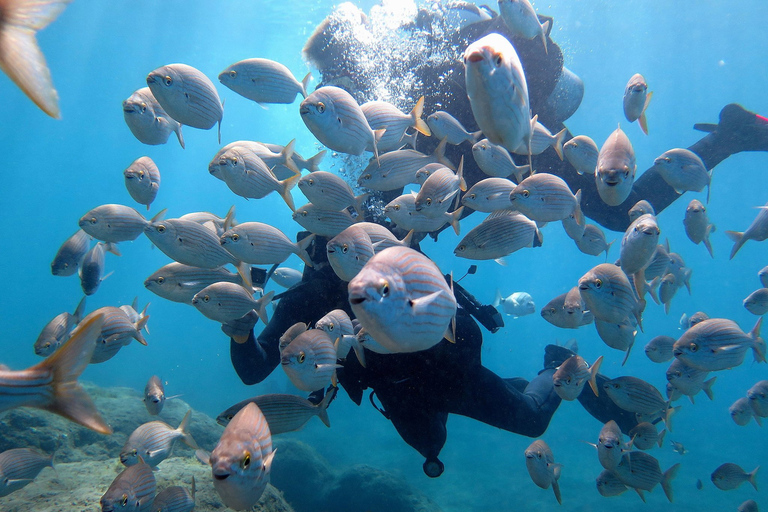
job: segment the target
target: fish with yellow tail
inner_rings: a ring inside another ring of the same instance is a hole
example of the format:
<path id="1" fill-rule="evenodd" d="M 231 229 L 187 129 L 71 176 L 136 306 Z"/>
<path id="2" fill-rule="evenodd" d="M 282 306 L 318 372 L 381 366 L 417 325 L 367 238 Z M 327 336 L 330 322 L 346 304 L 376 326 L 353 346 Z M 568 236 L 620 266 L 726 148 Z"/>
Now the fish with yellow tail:
<path id="1" fill-rule="evenodd" d="M 637 73 L 630 78 L 625 88 L 623 99 L 623 108 L 626 119 L 630 122 L 637 120 L 644 134 L 648 135 L 648 130 L 647 121 L 645 113 L 652 97 L 653 92 L 648 92 L 648 86 L 645 79 L 641 74 Z"/>
<path id="2" fill-rule="evenodd" d="M 561 494 L 558 481 L 560 476 L 562 465 L 554 462 L 554 457 L 551 449 L 544 440 L 538 439 L 533 442 L 524 452 L 526 460 L 526 466 L 530 476 L 534 483 L 541 488 L 546 489 L 552 486 L 556 499 L 560 505 L 562 502 Z"/>

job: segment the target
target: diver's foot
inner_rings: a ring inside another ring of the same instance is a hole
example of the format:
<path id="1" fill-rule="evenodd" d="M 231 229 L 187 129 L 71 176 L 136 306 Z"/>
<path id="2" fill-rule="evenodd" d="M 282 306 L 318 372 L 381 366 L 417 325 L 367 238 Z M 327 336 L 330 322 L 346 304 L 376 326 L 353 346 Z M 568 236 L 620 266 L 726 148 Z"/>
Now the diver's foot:
<path id="1" fill-rule="evenodd" d="M 426 475 L 431 478 L 436 478 L 442 475 L 444 471 L 444 465 L 439 459 L 436 458 L 432 459 L 428 459 L 424 462 L 423 466 L 423 470 Z"/>
<path id="2" fill-rule="evenodd" d="M 544 364 L 544 369 L 554 369 L 558 367 L 567 359 L 575 354 L 574 352 L 563 346 L 550 344 L 545 347 Z"/>
<path id="3" fill-rule="evenodd" d="M 768 151 L 768 118 L 762 116 L 746 110 L 740 105 L 733 103 L 725 106 L 720 113 L 720 119 L 718 125 L 703 123 L 696 124 L 693 128 L 702 131 L 715 133 L 721 139 L 720 144 L 722 144 L 733 154 L 743 151 Z"/>

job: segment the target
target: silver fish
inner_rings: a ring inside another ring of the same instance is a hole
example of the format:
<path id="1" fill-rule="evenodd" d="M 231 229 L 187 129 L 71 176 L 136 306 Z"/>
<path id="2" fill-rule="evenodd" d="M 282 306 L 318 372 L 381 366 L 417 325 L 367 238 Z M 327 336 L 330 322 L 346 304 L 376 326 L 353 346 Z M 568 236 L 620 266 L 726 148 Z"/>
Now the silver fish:
<path id="1" fill-rule="evenodd" d="M 161 421 L 155 421 L 144 423 L 132 432 L 125 443 L 120 454 L 120 460 L 126 466 L 132 466 L 140 462 L 140 458 L 145 463 L 152 467 L 156 466 L 169 456 L 176 441 L 180 439 L 192 449 L 198 449 L 197 444 L 187 430 L 192 410 L 188 410 L 177 429 Z"/>
<path id="2" fill-rule="evenodd" d="M 678 286 L 685 285 L 690 295 L 691 292 L 690 285 L 690 278 L 692 274 L 691 269 L 687 268 L 684 261 L 680 255 L 672 252 L 668 252 L 669 261 L 667 265 L 666 272 L 674 274 Z"/>
<path id="3" fill-rule="evenodd" d="M 573 355 L 564 361 L 556 370 L 552 377 L 554 389 L 557 395 L 564 400 L 575 400 L 581 394 L 585 384 L 588 383 L 596 396 L 600 395 L 595 379 L 603 360 L 602 355 L 590 366 L 581 356 Z"/>
<path id="4" fill-rule="evenodd" d="M 656 218 L 651 214 L 644 214 L 631 223 L 625 232 L 621 242 L 620 255 L 621 267 L 625 274 L 630 275 L 638 273 L 650 264 L 657 248 L 660 231 Z M 644 272 L 640 278 L 644 280 Z M 638 290 L 639 296 L 644 294 Z"/>
<path id="5" fill-rule="evenodd" d="M 486 174 L 493 177 L 504 178 L 514 178 L 517 183 L 522 181 L 524 174 L 531 170 L 529 165 L 518 166 L 511 157 L 510 153 L 502 146 L 491 143 L 488 139 L 483 139 L 473 145 L 472 150 L 473 156 L 478 166 Z"/>
<path id="6" fill-rule="evenodd" d="M 14 448 L 0 453 L 0 497 L 6 496 L 17 490 L 21 489 L 33 481 L 42 470 L 46 467 L 53 467 L 53 455 L 48 456 L 28 448 Z"/>
<path id="7" fill-rule="evenodd" d="M 312 266 L 311 260 L 306 250 L 315 238 L 311 236 L 306 237 L 298 243 L 293 243 L 282 231 L 270 225 L 259 222 L 246 222 L 237 225 L 223 233 L 220 238 L 220 244 L 231 254 L 239 260 L 250 264 L 261 265 L 282 263 L 292 254 L 299 256 L 306 265 Z"/>
<path id="8" fill-rule="evenodd" d="M 360 155 L 367 150 L 373 152 L 378 160 L 377 142 L 384 133 L 384 129 L 375 131 L 370 127 L 362 110 L 353 97 L 343 89 L 333 86 L 325 86 L 317 89 L 308 96 L 301 102 L 300 111 L 302 119 L 307 127 L 317 139 L 322 144 L 334 151 L 355 155 Z"/>
<path id="9" fill-rule="evenodd" d="M 604 469 L 598 476 L 596 479 L 596 484 L 598 492 L 605 497 L 617 496 L 628 490 L 628 487 L 622 483 L 622 481 L 618 478 L 614 472 Z"/>
<path id="10" fill-rule="evenodd" d="M 603 232 L 598 226 L 591 224 L 586 224 L 581 239 L 576 240 L 576 244 L 580 251 L 589 255 L 596 256 L 604 252 L 605 252 L 607 258 L 608 252 L 613 242 L 608 243 Z"/>
<path id="11" fill-rule="evenodd" d="M 531 295 L 525 292 L 515 292 L 506 297 L 502 297 L 500 292 L 497 288 L 495 298 L 492 304 L 495 307 L 500 308 L 507 315 L 513 316 L 515 318 L 535 313 L 536 307 Z"/>
<path id="12" fill-rule="evenodd" d="M 602 200 L 610 206 L 617 206 L 623 203 L 629 195 L 633 186 L 636 169 L 636 162 L 633 148 L 625 133 L 619 127 L 607 138 L 600 150 L 595 175 L 597 190 Z"/>
<path id="13" fill-rule="evenodd" d="M 768 239 L 768 202 L 765 206 L 757 207 L 761 210 L 745 232 L 725 231 L 726 235 L 735 243 L 729 256 L 731 260 L 747 240 L 762 241 Z"/>
<path id="14" fill-rule="evenodd" d="M 651 448 L 655 445 L 662 446 L 664 436 L 667 431 L 662 431 L 660 435 L 655 425 L 649 422 L 642 422 L 631 429 L 628 433 L 628 435 L 632 441 L 632 446 L 641 450 L 647 450 Z"/>
<path id="15" fill-rule="evenodd" d="M 584 217 L 580 210 L 578 211 L 574 211 L 561 221 L 564 229 L 569 238 L 577 242 L 582 240 L 586 226 L 586 222 Z"/>
<path id="16" fill-rule="evenodd" d="M 545 320 L 554 325 L 561 328 L 576 329 L 581 326 L 590 324 L 594 321 L 594 317 L 591 312 L 587 311 L 579 296 L 578 307 L 570 303 L 566 310 L 565 304 L 567 299 L 572 298 L 572 290 L 554 298 L 543 307 L 540 313 Z"/>
<path id="17" fill-rule="evenodd" d="M 754 500 L 750 499 L 740 504 L 736 512 L 758 512 L 758 504 Z"/>
<path id="18" fill-rule="evenodd" d="M 751 313 L 760 316 L 768 313 L 768 288 L 761 288 L 751 293 L 743 302 L 744 307 Z"/>
<path id="19" fill-rule="evenodd" d="M 635 489 L 644 501 L 642 490 L 651 491 L 657 484 L 661 484 L 667 498 L 671 503 L 673 500 L 673 491 L 671 485 L 671 481 L 675 478 L 680 466 L 678 462 L 662 473 L 657 459 L 650 455 L 639 451 L 632 451 L 623 455 L 620 463 L 616 468 L 616 474 L 624 484 Z"/>
<path id="20" fill-rule="evenodd" d="M 688 329 L 676 342 L 673 348 L 675 357 L 689 365 L 702 370 L 712 371 L 728 369 L 741 364 L 748 348 L 752 348 L 755 361 L 760 362 L 765 361 L 765 342 L 760 338 L 761 316 L 749 334 L 742 331 L 736 323 L 728 319 L 717 318 L 704 320 Z"/>
<path id="21" fill-rule="evenodd" d="M 47 410 L 100 433 L 111 434 L 112 430 L 99 414 L 87 394 L 76 380 L 87 365 L 95 348 L 96 341 L 102 328 L 103 316 L 99 314 L 92 315 L 81 322 L 73 332 L 70 338 L 58 350 L 41 362 L 24 370 L 13 371 L 5 367 L 0 367 L 0 412 L 22 406 L 32 407 Z"/>
<path id="22" fill-rule="evenodd" d="M 648 87 L 644 77 L 639 73 L 632 76 L 625 87 L 623 98 L 623 103 L 624 115 L 629 122 L 633 122 L 637 119 L 643 132 L 647 135 L 648 133 L 647 121 L 645 113 L 652 97 L 653 93 L 647 91 Z"/>
<path id="23" fill-rule="evenodd" d="M 502 146 L 510 152 L 515 150 L 523 144 L 528 144 L 532 134 L 532 126 L 527 84 L 520 60 L 512 44 L 503 35 L 492 33 L 467 46 L 463 56 L 465 71 L 466 89 L 474 117 L 480 129 L 491 142 Z"/>
<path id="24" fill-rule="evenodd" d="M 90 236 L 83 230 L 79 229 L 61 245 L 51 263 L 51 273 L 55 276 L 68 276 L 73 275 L 77 271 L 81 261 L 84 256 L 89 249 L 90 243 Z"/>
<path id="25" fill-rule="evenodd" d="M 455 314 L 458 305 L 440 270 L 431 260 L 414 250 L 404 247 L 392 247 L 375 255 L 348 285 L 349 301 L 353 312 L 365 329 L 379 343 L 392 352 L 414 352 L 430 348 L 442 340 Z"/>
<path id="26" fill-rule="evenodd" d="M 563 152 L 564 156 L 575 169 L 579 175 L 587 174 L 591 175 L 594 174 L 597 166 L 599 150 L 595 142 L 589 137 L 585 135 L 579 135 L 566 142 L 563 146 Z"/>
<path id="27" fill-rule="evenodd" d="M 679 148 L 675 148 L 665 152 L 655 159 L 653 169 L 657 170 L 663 179 L 679 194 L 689 191 L 699 192 L 710 185 L 711 176 L 701 158 L 690 150 Z M 709 198 L 709 189 L 708 187 L 707 202 Z"/>
<path id="28" fill-rule="evenodd" d="M 708 371 L 698 369 L 687 365 L 678 359 L 675 359 L 670 365 L 666 372 L 666 377 L 669 382 L 683 394 L 689 397 L 693 403 L 693 397 L 701 391 L 705 393 L 710 400 L 715 399 L 711 388 L 717 377 L 706 380 L 709 373 Z"/>
<path id="29" fill-rule="evenodd" d="M 768 380 L 760 380 L 747 391 L 747 397 L 754 412 L 756 417 L 768 417 Z"/>
<path id="30" fill-rule="evenodd" d="M 190 220 L 201 224 L 210 226 L 213 225 L 218 236 L 230 228 L 235 226 L 238 224 L 235 218 L 236 208 L 233 204 L 230 208 L 224 218 L 220 217 L 215 214 L 206 211 L 192 212 L 183 215 L 178 219 L 185 220 Z"/>
<path id="31" fill-rule="evenodd" d="M 382 154 L 402 147 L 405 143 L 409 143 L 415 150 L 415 144 L 417 132 L 427 136 L 431 136 L 431 131 L 427 123 L 422 119 L 424 100 L 422 95 L 409 114 L 405 114 L 392 104 L 384 101 L 369 101 L 360 106 L 370 127 L 374 130 L 386 129 L 376 146 Z M 410 126 L 416 130 L 412 135 L 407 135 L 406 131 Z"/>
<path id="32" fill-rule="evenodd" d="M 492 19 L 488 6 L 484 5 L 480 7 L 473 3 L 459 0 L 461 1 L 453 1 L 445 5 L 446 12 L 445 17 L 449 26 L 454 27 L 458 27 L 457 30 L 463 29 L 475 23 L 486 21 Z"/>
<path id="33" fill-rule="evenodd" d="M 174 262 L 162 267 L 146 279 L 144 283 L 146 288 L 159 296 L 171 301 L 190 304 L 194 295 L 207 286 L 216 282 L 224 281 L 242 285 L 243 281 L 241 277 L 223 268 L 205 269 Z"/>
<path id="34" fill-rule="evenodd" d="M 315 323 L 315 328 L 323 330 L 331 336 L 332 338 L 344 335 L 350 335 L 354 334 L 354 328 L 351 320 L 348 314 L 343 309 L 335 309 L 325 315 Z"/>
<path id="35" fill-rule="evenodd" d="M 80 228 L 95 239 L 114 243 L 135 240 L 144 230 L 148 222 L 139 212 L 130 207 L 117 204 L 106 204 L 97 207 L 86 213 L 79 221 Z"/>
<path id="36" fill-rule="evenodd" d="M 498 3 L 500 14 L 506 25 L 515 36 L 527 39 L 541 38 L 546 53 L 547 48 L 547 37 L 550 27 L 550 21 L 548 20 L 542 24 L 529 0 L 499 0 Z"/>
<path id="37" fill-rule="evenodd" d="M 599 434 L 597 448 L 599 462 L 607 470 L 614 471 L 621 461 L 622 456 L 622 452 L 625 446 L 622 436 L 622 432 L 614 420 L 610 420 L 603 425 Z"/>
<path id="38" fill-rule="evenodd" d="M 665 362 L 670 360 L 674 357 L 673 352 L 673 346 L 676 340 L 669 336 L 661 335 L 653 338 L 647 343 L 644 350 L 649 359 L 654 362 L 659 363 Z"/>
<path id="39" fill-rule="evenodd" d="M 688 453 L 688 451 L 684 446 L 682 443 L 670 440 L 670 444 L 675 452 L 679 453 L 681 455 Z"/>
<path id="40" fill-rule="evenodd" d="M 482 133 L 481 131 L 469 133 L 463 125 L 454 117 L 450 113 L 443 111 L 437 111 L 428 116 L 427 123 L 432 133 L 437 139 L 441 140 L 445 138 L 449 144 L 456 145 L 466 141 L 474 144 Z"/>
<path id="41" fill-rule="evenodd" d="M 210 455 L 198 452 L 198 457 L 206 463 L 211 465 L 214 487 L 225 505 L 235 510 L 247 510 L 257 503 L 268 483 L 275 451 L 272 448 L 271 433 L 264 415 L 255 404 L 250 403 L 237 413 L 225 429 L 216 447 Z"/>
<path id="42" fill-rule="evenodd" d="M 460 190 L 466 191 L 466 183 L 463 177 L 463 158 L 456 173 L 446 167 L 433 171 L 422 184 L 414 203 L 416 210 L 431 218 L 439 218 L 444 216 L 456 201 L 457 195 Z"/>
<path id="43" fill-rule="evenodd" d="M 415 210 L 415 200 L 416 196 L 413 194 L 404 194 L 391 201 L 385 206 L 384 211 L 385 215 L 389 218 L 399 227 L 405 230 L 413 230 L 417 232 L 432 232 L 440 229 L 447 224 L 450 223 L 457 234 L 459 234 L 460 228 L 459 223 L 464 207 L 459 208 L 453 212 L 447 213 L 442 217 L 436 218 L 430 218 Z"/>
<path id="44" fill-rule="evenodd" d="M 667 410 L 668 405 L 659 391 L 651 384 L 641 379 L 631 376 L 623 376 L 608 381 L 603 384 L 603 388 L 614 403 L 623 409 L 633 413 L 650 414 Z"/>
<path id="45" fill-rule="evenodd" d="M 100 500 L 101 512 L 129 511 L 134 512 L 149 512 L 156 490 L 156 481 L 151 466 L 144 463 L 139 463 L 125 469 L 116 477 Z"/>
<path id="46" fill-rule="evenodd" d="M 103 316 L 103 322 L 100 334 L 95 343 L 95 348 L 90 358 L 90 364 L 96 364 L 110 360 L 124 346 L 128 345 L 133 338 L 143 345 L 148 345 L 141 332 L 150 317 L 146 316 L 136 323 L 132 322 L 121 308 L 108 306 L 100 308 L 89 314 L 86 318 L 96 315 Z"/>
<path id="47" fill-rule="evenodd" d="M 284 180 L 291 177 L 296 174 L 300 174 L 300 169 L 307 169 L 311 172 L 319 170 L 318 166 L 326 154 L 326 150 L 322 150 L 308 160 L 304 159 L 294 151 L 295 143 L 295 138 L 285 146 L 275 144 L 258 142 L 246 145 L 247 148 L 257 156 L 262 159 L 278 180 Z"/>
<path id="48" fill-rule="evenodd" d="M 147 410 L 150 415 L 157 415 L 162 411 L 166 398 L 163 384 L 159 377 L 155 375 L 150 378 L 145 386 L 143 400 Z"/>
<path id="49" fill-rule="evenodd" d="M 125 121 L 134 136 L 141 142 L 148 145 L 158 145 L 166 143 L 171 133 L 175 133 L 182 148 L 185 147 L 181 124 L 170 116 L 157 101 L 148 87 L 137 89 L 129 98 L 123 101 L 122 105 Z"/>
<path id="50" fill-rule="evenodd" d="M 343 179 L 335 174 L 324 171 L 315 171 L 300 178 L 298 182 L 298 187 L 311 203 L 323 209 L 334 210 L 338 211 L 351 206 L 361 215 L 363 211 L 362 204 L 367 197 L 366 193 L 356 197 L 348 183 Z"/>
<path id="51" fill-rule="evenodd" d="M 738 465 L 734 463 L 724 463 L 717 468 L 711 475 L 711 479 L 714 485 L 720 489 L 725 490 L 730 490 L 735 489 L 745 482 L 749 482 L 757 491 L 756 477 L 759 466 L 752 471 L 748 473 Z"/>
<path id="52" fill-rule="evenodd" d="M 177 63 L 160 67 L 149 73 L 146 80 L 147 84 L 154 96 L 166 112 L 179 123 L 193 127 L 208 130 L 218 123 L 218 140 L 221 140 L 220 131 L 223 114 L 223 107 L 215 87 L 211 80 L 199 70 L 186 64 Z"/>
<path id="53" fill-rule="evenodd" d="M 524 247 L 533 247 L 541 245 L 543 238 L 535 222 L 523 215 L 505 210 L 501 210 L 492 214 L 477 226 L 467 233 L 454 250 L 454 254 L 459 257 L 476 260 L 498 260 Z"/>
<path id="54" fill-rule="evenodd" d="M 665 246 L 661 244 L 657 244 L 656 250 L 652 259 L 648 266 L 645 269 L 645 276 L 646 280 L 652 280 L 657 277 L 661 278 L 666 274 L 671 260 L 668 252 Z"/>
<path id="55" fill-rule="evenodd" d="M 544 489 L 548 489 L 551 485 L 558 503 L 562 503 L 560 489 L 558 481 L 560 474 L 561 465 L 555 463 L 552 451 L 548 445 L 542 440 L 538 438 L 525 450 L 526 466 L 531 478 L 536 485 Z"/>
<path id="56" fill-rule="evenodd" d="M 190 512 L 194 509 L 195 503 L 196 486 L 194 476 L 191 481 L 191 490 L 180 486 L 172 486 L 164 488 L 153 500 L 150 512 Z"/>
<path id="57" fill-rule="evenodd" d="M 740 426 L 746 426 L 751 420 L 753 416 L 760 425 L 761 421 L 752 408 L 750 399 L 747 397 L 741 397 L 732 404 L 729 408 L 729 414 L 735 423 Z"/>
<path id="58" fill-rule="evenodd" d="M 463 205 L 481 212 L 490 213 L 497 210 L 510 209 L 509 195 L 516 186 L 512 181 L 504 178 L 492 178 L 494 177 L 481 180 L 471 187 L 462 197 L 461 201 Z"/>
<path id="59" fill-rule="evenodd" d="M 536 121 L 533 126 L 530 143 L 524 143 L 513 151 L 516 155 L 538 155 L 544 152 L 547 148 L 552 147 L 556 152 L 561 161 L 563 158 L 563 146 L 564 138 L 568 133 L 566 127 L 554 135 L 543 125 Z"/>
<path id="60" fill-rule="evenodd" d="M 253 298 L 253 294 L 240 285 L 228 282 L 218 282 L 205 287 L 193 297 L 192 304 L 206 317 L 221 323 L 227 323 L 243 317 L 251 311 L 256 311 L 259 317 L 265 324 L 267 323 L 266 306 L 270 303 L 274 292 L 270 292 L 257 300 Z"/>
<path id="61" fill-rule="evenodd" d="M 298 208 L 291 217 L 305 229 L 320 236 L 329 237 L 335 237 L 345 229 L 354 224 L 357 220 L 346 210 L 337 211 L 335 210 L 325 210 L 310 203 Z"/>
<path id="62" fill-rule="evenodd" d="M 374 254 L 374 249 L 369 236 L 358 224 L 354 224 L 327 242 L 326 249 L 329 263 L 338 277 L 343 281 L 349 282 L 363 267 Z"/>
<path id="63" fill-rule="evenodd" d="M 584 224 L 580 206 L 581 198 L 580 190 L 574 195 L 563 179 L 550 173 L 537 173 L 521 181 L 515 189 L 509 194 L 510 208 L 518 211 L 532 220 L 540 222 L 546 222 L 562 220 L 572 214 Z"/>
<path id="64" fill-rule="evenodd" d="M 282 433 L 300 430 L 313 416 L 317 416 L 330 429 L 330 422 L 327 412 L 327 408 L 334 395 L 334 392 L 327 392 L 320 404 L 315 404 L 301 397 L 288 394 L 272 394 L 262 395 L 242 401 L 230 407 L 218 415 L 216 420 L 221 425 L 226 427 L 238 412 L 249 403 L 255 403 L 263 413 L 269 426 L 271 435 L 278 435 Z"/>
<path id="65" fill-rule="evenodd" d="M 144 229 L 145 234 L 162 252 L 177 262 L 187 265 L 203 268 L 217 268 L 229 263 L 237 266 L 239 262 L 220 243 L 215 233 L 201 225 L 192 221 L 176 219 L 169 219 L 148 223 Z"/>
<path id="66" fill-rule="evenodd" d="M 298 388 L 304 391 L 314 391 L 322 388 L 328 384 L 335 378 L 336 362 L 336 350 L 330 337 L 326 332 L 320 329 L 310 329 L 295 337 L 286 347 L 281 350 L 281 363 L 284 370 L 293 384 Z"/>
<path id="67" fill-rule="evenodd" d="M 68 340 L 70 335 L 73 330 L 82 319 L 85 308 L 86 298 L 83 297 L 76 308 L 73 314 L 66 312 L 59 314 L 45 325 L 34 344 L 34 350 L 37 355 L 44 357 L 49 356 Z"/>
<path id="68" fill-rule="evenodd" d="M 81 263 L 79 271 L 79 275 L 83 292 L 86 296 L 93 295 L 98 289 L 101 283 L 107 276 L 104 276 L 105 260 L 105 247 L 109 246 L 109 251 L 115 251 L 111 243 L 105 244 L 99 241 L 85 255 Z"/>
<path id="69" fill-rule="evenodd" d="M 641 313 L 643 305 L 636 299 L 634 290 L 627 277 L 619 267 L 608 263 L 598 265 L 581 277 L 578 284 L 582 297 L 588 308 L 597 319 L 613 323 L 620 323 L 631 316 L 635 318 L 642 329 Z"/>
<path id="70" fill-rule="evenodd" d="M 408 236 L 401 240 L 396 237 L 391 231 L 384 226 L 380 224 L 369 222 L 359 222 L 355 224 L 364 230 L 368 235 L 376 253 L 380 252 L 385 249 L 394 246 L 409 246 L 410 242 Z"/>
<path id="71" fill-rule="evenodd" d="M 618 323 L 605 321 L 595 318 L 595 326 L 599 337 L 606 345 L 617 350 L 625 351 L 625 356 L 622 362 L 622 366 L 626 363 L 634 343 L 637 332 L 636 326 L 628 319 Z"/>
<path id="72" fill-rule="evenodd" d="M 628 214 L 630 219 L 630 223 L 634 222 L 636 219 L 645 214 L 656 215 L 655 209 L 653 207 L 647 200 L 640 200 L 634 205 L 629 209 Z"/>
<path id="73" fill-rule="evenodd" d="M 285 288 L 290 288 L 301 282 L 303 275 L 301 271 L 287 267 L 277 267 L 270 278 L 277 284 Z"/>
<path id="74" fill-rule="evenodd" d="M 146 155 L 137 159 L 123 172 L 127 189 L 132 198 L 139 203 L 147 206 L 148 211 L 151 204 L 154 200 L 159 189 L 161 179 L 159 170 L 153 160 Z"/>
<path id="75" fill-rule="evenodd" d="M 714 258 L 711 244 L 709 240 L 709 235 L 716 229 L 714 224 L 710 224 L 707 217 L 706 208 L 699 200 L 693 199 L 687 207 L 683 222 L 686 234 L 691 241 L 696 244 L 703 242 L 709 253 Z"/>
<path id="76" fill-rule="evenodd" d="M 444 153 L 446 142 L 444 141 L 438 145 L 433 154 L 427 155 L 411 149 L 392 151 L 383 155 L 378 159 L 372 159 L 363 171 L 357 181 L 358 185 L 372 190 L 383 191 L 397 190 L 411 183 L 418 183 L 416 173 L 428 164 L 439 163 L 451 169 L 456 167 L 444 157 Z"/>
<path id="77" fill-rule="evenodd" d="M 297 94 L 307 97 L 306 87 L 312 75 L 308 73 L 301 82 L 296 79 L 287 67 L 280 63 L 272 60 L 260 58 L 252 58 L 239 61 L 229 66 L 217 76 L 223 85 L 244 97 L 260 104 L 289 104 L 294 102 Z"/>

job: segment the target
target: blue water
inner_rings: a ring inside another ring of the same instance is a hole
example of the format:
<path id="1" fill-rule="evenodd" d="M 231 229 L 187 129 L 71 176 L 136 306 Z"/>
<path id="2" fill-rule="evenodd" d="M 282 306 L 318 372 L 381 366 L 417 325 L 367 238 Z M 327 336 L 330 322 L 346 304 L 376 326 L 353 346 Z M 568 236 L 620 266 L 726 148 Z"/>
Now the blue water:
<path id="1" fill-rule="evenodd" d="M 59 245 L 77 229 L 77 220 L 88 210 L 103 203 L 133 204 L 123 184 L 122 171 L 138 156 L 149 155 L 162 171 L 162 187 L 149 215 L 168 207 L 168 218 L 203 209 L 222 215 L 235 203 L 238 221 L 255 220 L 271 223 L 292 236 L 300 230 L 277 194 L 258 201 L 239 198 L 207 173 L 207 163 L 219 148 L 215 132 L 184 128 L 186 151 L 179 147 L 173 134 L 164 146 L 144 146 L 133 137 L 122 119 L 121 101 L 143 85 L 146 73 L 166 63 L 181 62 L 193 65 L 214 79 L 229 63 L 255 56 L 281 61 L 301 78 L 308 70 L 299 53 L 307 37 L 332 8 L 334 2 L 249 2 L 159 2 L 147 0 L 108 2 L 77 0 L 38 37 L 60 96 L 62 121 L 46 117 L 7 78 L 0 78 L 2 165 L 0 247 L 4 278 L 0 302 L 4 333 L 0 360 L 16 369 L 38 362 L 31 345 L 48 319 L 63 311 L 73 311 L 82 295 L 77 277 L 52 277 L 48 267 Z M 703 134 L 692 129 L 694 122 L 715 122 L 722 106 L 735 101 L 756 112 L 767 113 L 765 51 L 768 35 L 760 21 L 768 18 L 768 4 L 760 0 L 741 1 L 737 9 L 716 0 L 646 4 L 607 1 L 555 0 L 536 5 L 538 12 L 555 18 L 552 37 L 564 50 L 566 66 L 585 80 L 586 92 L 579 110 L 566 124 L 573 133 L 587 133 L 600 145 L 619 121 L 635 147 L 639 173 L 668 148 L 689 146 Z M 605 355 L 602 372 L 611 376 L 631 374 L 664 388 L 666 366 L 649 362 L 641 348 L 658 333 L 679 337 L 679 315 L 703 310 L 711 316 L 731 318 L 748 332 L 757 320 L 740 302 L 760 285 L 755 273 L 768 263 L 766 243 L 748 242 L 732 261 L 727 260 L 731 245 L 724 230 L 744 231 L 768 197 L 767 154 L 743 153 L 729 158 L 715 169 L 708 215 L 718 228 L 712 237 L 715 259 L 686 238 L 681 221 L 688 201 L 706 196 L 690 192 L 658 216 L 662 234 L 693 270 L 692 295 L 679 291 L 668 315 L 654 304 L 648 307 L 629 362 L 620 368 L 623 355 L 604 346 L 591 325 L 573 332 L 554 328 L 537 314 L 512 321 L 496 335 L 485 334 L 483 364 L 503 376 L 535 376 L 544 344 L 575 338 L 586 360 Z M 727 493 L 711 486 L 708 475 L 723 462 L 736 462 L 748 470 L 765 463 L 768 450 L 763 431 L 754 423 L 738 428 L 728 416 L 728 406 L 768 373 L 748 356 L 743 366 L 717 374 L 714 402 L 699 394 L 693 407 L 684 398 L 670 437 L 685 444 L 690 453 L 681 457 L 668 446 L 651 451 L 665 469 L 677 461 L 683 465 L 674 485 L 677 501 L 670 505 L 659 489 L 647 496 L 646 506 L 631 491 L 610 500 L 597 494 L 593 480 L 601 470 L 593 449 L 580 441 L 595 442 L 600 425 L 576 403 L 563 403 L 544 436 L 563 465 L 561 510 L 732 510 L 749 497 L 765 504 L 748 484 Z M 523 452 L 531 440 L 463 418 L 450 416 L 448 441 L 441 455 L 447 469 L 440 479 L 430 480 L 421 473 L 422 457 L 400 440 L 390 423 L 365 403 L 356 407 L 342 392 L 329 411 L 334 425 L 330 430 L 312 420 L 296 437 L 313 445 L 337 467 L 363 462 L 400 473 L 446 510 L 552 510 L 556 506 L 550 491 L 535 488 L 525 470 Z M 229 364 L 229 343 L 217 326 L 191 307 L 166 301 L 143 289 L 143 279 L 170 260 L 143 237 L 121 245 L 122 257 L 107 256 L 107 271 L 115 271 L 88 301 L 88 312 L 100 306 L 151 302 L 149 347 L 131 344 L 110 361 L 87 368 L 83 378 L 102 385 L 142 388 L 151 374 L 161 375 L 169 394 L 181 393 L 192 406 L 214 416 L 232 403 L 256 394 L 296 391 L 280 369 L 258 386 L 244 387 Z M 538 307 L 573 286 L 581 275 L 604 259 L 580 254 L 558 225 L 545 228 L 545 246 L 511 254 L 508 267 L 480 261 L 478 273 L 461 282 L 483 301 L 491 301 L 497 285 L 505 296 L 516 290 L 532 293 Z M 298 103 L 262 108 L 219 85 L 225 105 L 221 145 L 241 138 L 283 144 L 296 137 L 297 151 L 307 158 L 321 149 L 298 116 Z M 627 79 L 638 71 L 644 75 L 655 94 L 648 111 L 649 137 L 622 118 L 621 97 Z M 421 247 L 443 270 L 463 274 L 470 262 L 451 256 L 458 239 L 446 230 L 437 243 L 426 241 Z M 482 219 L 475 214 L 461 222 L 465 233 Z M 704 481 L 704 490 L 695 490 L 696 478 Z M 358 2 L 367 12 L 375 2 Z M 300 269 L 296 256 L 286 263 Z M 332 171 L 330 158 L 320 167 Z M 295 189 L 297 205 L 305 200 Z M 608 260 L 619 257 L 615 246 Z M 606 233 L 610 241 L 622 234 Z"/>

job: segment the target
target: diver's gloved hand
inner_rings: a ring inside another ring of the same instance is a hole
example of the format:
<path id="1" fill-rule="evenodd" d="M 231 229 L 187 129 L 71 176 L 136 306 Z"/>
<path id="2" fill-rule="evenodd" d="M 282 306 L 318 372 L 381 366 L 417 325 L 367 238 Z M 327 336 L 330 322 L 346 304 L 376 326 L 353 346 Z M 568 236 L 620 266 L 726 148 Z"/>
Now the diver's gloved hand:
<path id="1" fill-rule="evenodd" d="M 718 143 L 725 145 L 731 154 L 743 151 L 768 151 L 768 118 L 753 113 L 734 103 L 726 105 L 720 112 L 720 119 L 718 124 L 704 123 L 698 123 L 694 125 L 694 129 L 715 134 L 718 138 Z"/>
<path id="2" fill-rule="evenodd" d="M 248 338 L 258 320 L 258 316 L 255 311 L 251 311 L 241 318 L 222 325 L 221 328 L 224 333 L 231 338 L 235 339 L 236 341 Z"/>

